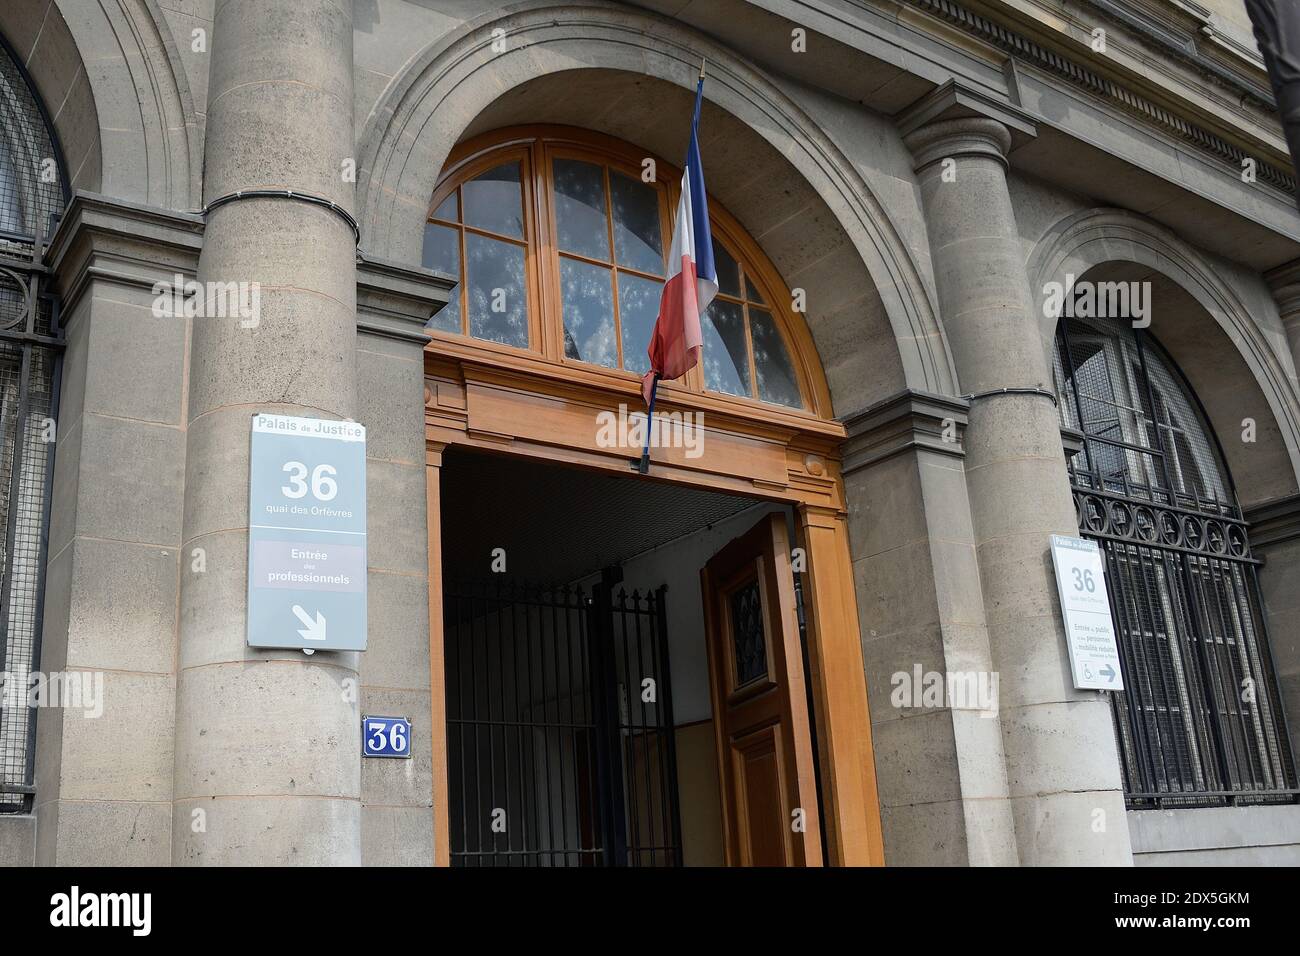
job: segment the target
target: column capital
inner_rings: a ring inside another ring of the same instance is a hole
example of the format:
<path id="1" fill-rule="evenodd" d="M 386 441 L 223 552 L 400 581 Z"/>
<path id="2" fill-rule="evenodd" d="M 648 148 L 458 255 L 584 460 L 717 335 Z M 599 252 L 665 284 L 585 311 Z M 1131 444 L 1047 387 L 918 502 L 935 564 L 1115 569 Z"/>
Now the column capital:
<path id="1" fill-rule="evenodd" d="M 1294 494 L 1255 505 L 1244 510 L 1243 517 L 1250 526 L 1250 537 L 1253 550 L 1258 553 L 1280 543 L 1300 539 L 1300 494 Z"/>
<path id="2" fill-rule="evenodd" d="M 1268 271 L 1264 276 L 1282 317 L 1285 321 L 1300 312 L 1300 258 Z"/>
<path id="3" fill-rule="evenodd" d="M 900 392 L 841 419 L 847 432 L 841 472 L 846 475 L 912 449 L 921 448 L 943 455 L 963 458 L 962 435 L 968 422 L 969 401 L 907 388 Z"/>
<path id="4" fill-rule="evenodd" d="M 932 91 L 897 115 L 896 123 L 905 143 L 915 158 L 917 172 L 940 159 L 959 156 L 986 156 L 1007 165 L 1007 156 L 1011 149 L 1035 137 L 1037 128 L 1028 114 L 1010 102 L 997 99 L 984 92 L 967 86 L 953 79 Z"/>
<path id="5" fill-rule="evenodd" d="M 454 280 L 422 268 L 415 268 L 359 254 L 357 265 L 357 330 L 364 335 L 375 335 L 412 343 L 422 349 L 430 339 L 426 327 L 429 317 L 447 304 L 450 290 L 455 286 Z"/>

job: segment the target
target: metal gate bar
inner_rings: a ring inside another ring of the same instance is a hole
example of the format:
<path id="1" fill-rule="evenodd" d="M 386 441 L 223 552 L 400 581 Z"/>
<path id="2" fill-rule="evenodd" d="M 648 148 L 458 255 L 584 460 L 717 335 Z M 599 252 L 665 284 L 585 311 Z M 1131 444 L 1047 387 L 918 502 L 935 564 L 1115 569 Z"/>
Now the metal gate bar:
<path id="1" fill-rule="evenodd" d="M 1263 631 L 1256 570 L 1244 521 L 1219 513 L 1212 517 L 1169 505 L 1159 505 L 1094 488 L 1075 488 L 1081 533 L 1099 543 L 1105 559 L 1127 690 L 1111 695 L 1128 802 L 1130 808 L 1286 802 L 1296 798 L 1295 767 L 1286 736 L 1274 670 Z"/>
<path id="2" fill-rule="evenodd" d="M 676 865 L 680 863 L 680 824 L 664 612 L 665 590 L 613 594 L 614 578 L 609 576 L 588 595 L 579 587 L 546 588 L 511 582 L 449 584 L 444 590 L 451 855 L 456 866 L 527 866 Z"/>
<path id="3" fill-rule="evenodd" d="M 43 219 L 35 219 L 35 236 L 0 235 L 0 527 L 4 531 L 0 543 L 0 813 L 29 812 L 33 803 L 36 711 L 27 701 L 31 673 L 39 667 L 50 499 L 53 477 L 54 438 L 51 426 L 56 419 L 63 340 L 57 299 L 48 292 L 48 271 L 44 261 Z"/>

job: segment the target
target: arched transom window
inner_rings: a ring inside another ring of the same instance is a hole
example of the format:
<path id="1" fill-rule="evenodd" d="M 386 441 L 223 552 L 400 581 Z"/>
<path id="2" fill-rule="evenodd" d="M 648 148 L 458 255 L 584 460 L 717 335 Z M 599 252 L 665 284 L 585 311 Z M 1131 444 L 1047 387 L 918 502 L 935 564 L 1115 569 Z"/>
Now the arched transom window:
<path id="1" fill-rule="evenodd" d="M 647 350 L 665 279 L 665 256 L 671 241 L 678 175 L 672 168 L 618 142 L 576 130 L 540 129 L 504 131 L 473 142 L 455 152 L 434 197 L 424 242 L 423 266 L 458 278 L 450 303 L 428 322 L 436 338 L 462 337 L 490 347 L 535 352 L 561 363 L 607 370 L 632 380 L 648 370 Z M 813 395 L 799 364 L 790 296 L 771 265 L 728 214 L 710 201 L 720 292 L 702 319 L 704 345 L 701 365 L 681 383 L 687 388 L 797 409 L 812 409 Z"/>

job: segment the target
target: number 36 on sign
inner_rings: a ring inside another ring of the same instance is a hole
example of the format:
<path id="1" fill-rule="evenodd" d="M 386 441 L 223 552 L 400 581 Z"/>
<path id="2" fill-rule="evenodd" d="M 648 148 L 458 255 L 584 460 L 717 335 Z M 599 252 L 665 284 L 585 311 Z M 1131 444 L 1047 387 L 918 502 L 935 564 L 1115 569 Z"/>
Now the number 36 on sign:
<path id="1" fill-rule="evenodd" d="M 1101 551 L 1095 542 L 1080 538 L 1052 535 L 1051 548 L 1070 659 L 1074 686 L 1079 689 L 1124 690 L 1120 660 L 1107 592 Z"/>
<path id="2" fill-rule="evenodd" d="M 409 719 L 400 717 L 363 716 L 362 724 L 363 757 L 374 757 L 410 758 L 412 754 L 411 749 L 411 724 Z"/>

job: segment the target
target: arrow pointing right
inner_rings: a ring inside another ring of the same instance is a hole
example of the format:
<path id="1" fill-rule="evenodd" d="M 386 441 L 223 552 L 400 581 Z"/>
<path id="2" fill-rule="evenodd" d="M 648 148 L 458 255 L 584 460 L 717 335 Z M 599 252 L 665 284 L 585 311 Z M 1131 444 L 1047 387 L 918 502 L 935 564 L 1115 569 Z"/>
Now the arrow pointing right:
<path id="1" fill-rule="evenodd" d="M 1105 667 L 1100 669 L 1099 672 L 1107 677 L 1108 682 L 1113 682 L 1117 672 L 1113 668 L 1111 665 L 1107 664 Z"/>
<path id="2" fill-rule="evenodd" d="M 294 605 L 292 611 L 306 627 L 297 631 L 304 640 L 313 641 L 326 641 L 326 618 L 317 610 L 314 620 L 300 605 Z"/>

